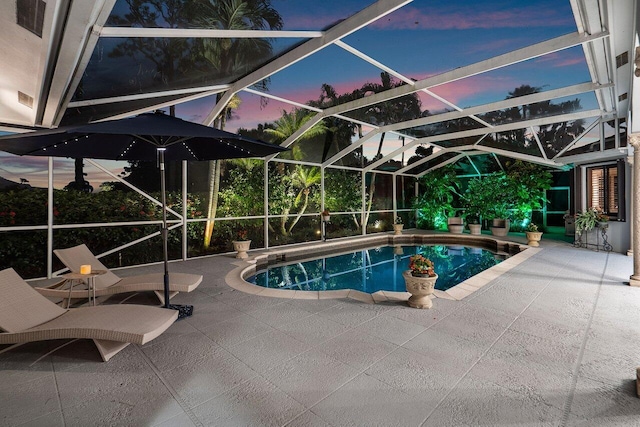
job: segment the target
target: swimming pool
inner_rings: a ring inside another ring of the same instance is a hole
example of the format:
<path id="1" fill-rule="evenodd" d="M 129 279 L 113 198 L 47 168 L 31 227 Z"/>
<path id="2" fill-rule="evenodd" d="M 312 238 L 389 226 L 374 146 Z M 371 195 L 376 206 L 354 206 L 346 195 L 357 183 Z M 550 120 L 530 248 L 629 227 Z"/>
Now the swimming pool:
<path id="1" fill-rule="evenodd" d="M 431 259 L 434 263 L 438 279 L 435 288 L 444 291 L 493 266 L 505 259 L 508 255 L 495 253 L 486 249 L 474 247 L 454 245 L 396 245 L 362 249 L 339 255 L 330 255 L 310 260 L 270 265 L 256 271 L 255 275 L 244 278 L 248 282 L 266 288 L 311 291 L 321 291 L 351 289 L 371 294 L 380 291 L 389 291 L 404 292 L 406 287 L 401 273 L 408 268 L 410 256 L 420 253 Z"/>

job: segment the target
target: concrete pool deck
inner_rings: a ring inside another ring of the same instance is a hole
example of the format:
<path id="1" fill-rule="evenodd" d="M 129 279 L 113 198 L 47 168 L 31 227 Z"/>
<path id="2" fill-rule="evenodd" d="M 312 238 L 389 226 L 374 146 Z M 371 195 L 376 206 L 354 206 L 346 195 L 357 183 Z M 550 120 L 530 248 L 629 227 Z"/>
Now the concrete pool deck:
<path id="1" fill-rule="evenodd" d="M 170 270 L 204 274 L 204 280 L 196 291 L 175 297 L 175 302 L 195 305 L 193 317 L 174 323 L 161 337 L 143 346 L 131 345 L 105 364 L 90 341 L 78 340 L 46 355 L 65 341 L 28 344 L 0 355 L 0 425 L 50 426 L 93 425 L 206 426 L 344 426 L 458 426 L 462 425 L 637 426 L 640 422 L 640 402 L 635 393 L 636 368 L 640 363 L 640 289 L 627 286 L 633 259 L 619 254 L 593 251 L 542 238 L 541 249 L 462 300 L 436 299 L 431 310 L 412 309 L 400 300 L 368 304 L 352 299 L 316 299 L 272 298 L 238 291 L 225 284 L 227 274 L 238 267 L 230 254 L 171 263 Z M 162 271 L 160 264 L 117 271 L 122 275 Z M 155 304 L 154 297 L 142 293 L 126 301 Z M 104 303 L 118 303 L 114 297 Z"/>

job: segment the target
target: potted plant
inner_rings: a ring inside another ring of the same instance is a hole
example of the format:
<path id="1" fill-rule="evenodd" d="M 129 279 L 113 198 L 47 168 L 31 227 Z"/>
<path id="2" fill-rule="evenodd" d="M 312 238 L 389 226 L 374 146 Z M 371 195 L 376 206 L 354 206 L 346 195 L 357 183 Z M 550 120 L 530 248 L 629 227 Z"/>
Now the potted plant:
<path id="1" fill-rule="evenodd" d="M 593 229 L 598 221 L 599 216 L 598 211 L 594 208 L 590 208 L 582 212 L 576 213 L 575 224 L 575 232 L 578 237 L 580 237 L 584 231 L 589 231 Z"/>
<path id="2" fill-rule="evenodd" d="M 599 208 L 595 208 L 597 216 L 596 218 L 597 222 L 597 226 L 600 228 L 607 228 L 608 226 L 609 216 L 603 213 L 603 211 Z"/>
<path id="3" fill-rule="evenodd" d="M 528 241 L 528 246 L 538 247 L 542 236 L 544 232 L 538 231 L 538 227 L 535 223 L 531 222 L 527 227 L 525 234 Z"/>
<path id="4" fill-rule="evenodd" d="M 449 232 L 458 234 L 463 233 L 464 229 L 464 218 L 460 217 L 449 217 L 447 220 L 447 227 Z"/>
<path id="5" fill-rule="evenodd" d="M 482 225 L 480 223 L 478 216 L 474 215 L 467 215 L 466 217 L 467 225 L 470 231 L 471 236 L 472 235 L 480 235 L 481 233 L 481 229 Z"/>
<path id="6" fill-rule="evenodd" d="M 411 293 L 411 297 L 408 300 L 408 305 L 415 308 L 423 309 L 432 307 L 432 303 L 430 296 L 434 292 L 435 283 L 438 277 L 435 271 L 433 262 L 429 259 L 420 254 L 410 256 L 409 269 L 403 272 L 407 292 Z"/>
<path id="7" fill-rule="evenodd" d="M 510 221 L 506 205 L 497 205 L 492 208 L 493 214 L 493 218 L 491 222 L 490 230 L 493 235 L 503 237 L 507 235 L 509 231 L 510 227 Z"/>
<path id="8" fill-rule="evenodd" d="M 394 231 L 394 235 L 398 235 L 402 234 L 403 226 L 403 221 L 401 217 L 400 216 L 396 216 L 393 226 Z"/>
<path id="9" fill-rule="evenodd" d="M 248 234 L 246 230 L 239 230 L 237 233 L 237 239 L 232 242 L 235 251 L 237 251 L 236 258 L 244 259 L 248 258 L 247 252 L 250 248 L 251 240 L 247 239 L 247 234 Z"/>

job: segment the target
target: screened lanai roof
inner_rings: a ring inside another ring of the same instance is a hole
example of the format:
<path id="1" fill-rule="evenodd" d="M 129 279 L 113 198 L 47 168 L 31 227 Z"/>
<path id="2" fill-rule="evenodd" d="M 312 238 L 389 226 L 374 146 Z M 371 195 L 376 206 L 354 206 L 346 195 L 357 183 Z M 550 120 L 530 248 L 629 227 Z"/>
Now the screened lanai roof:
<path id="1" fill-rule="evenodd" d="M 637 2 L 633 0 L 599 1 L 595 0 L 465 1 L 437 0 L 323 0 L 181 1 L 101 0 L 89 2 L 18 0 L 0 4 L 2 44 L 0 48 L 0 121 L 5 132 L 125 117 L 174 105 L 176 115 L 191 121 L 219 125 L 223 116 L 225 130 L 247 132 L 266 139 L 259 129 L 273 126 L 286 112 L 289 118 L 305 112 L 312 116 L 300 129 L 287 135 L 281 143 L 294 149 L 278 156 L 319 165 L 419 175 L 445 164 L 455 163 L 459 170 L 472 174 L 494 170 L 510 157 L 559 168 L 580 159 L 619 156 L 626 143 L 623 135 L 632 128 L 631 107 L 640 97 L 633 75 L 637 30 Z M 316 125 L 321 123 L 333 135 L 309 137 Z"/>

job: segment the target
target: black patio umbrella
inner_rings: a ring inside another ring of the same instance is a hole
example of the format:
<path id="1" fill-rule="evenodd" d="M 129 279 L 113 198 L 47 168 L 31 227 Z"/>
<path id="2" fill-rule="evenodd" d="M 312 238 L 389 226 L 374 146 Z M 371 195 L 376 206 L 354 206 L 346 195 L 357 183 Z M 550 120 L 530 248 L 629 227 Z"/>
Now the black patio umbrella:
<path id="1" fill-rule="evenodd" d="M 142 114 L 130 118 L 62 127 L 0 137 L 0 150 L 19 155 L 23 155 L 120 160 L 158 161 L 161 175 L 161 192 L 163 212 L 162 233 L 164 260 L 164 285 L 165 307 L 172 308 L 169 304 L 169 288 L 165 176 L 165 161 L 188 160 L 194 161 L 257 157 L 263 157 L 287 150 L 280 146 L 244 137 L 214 128 L 182 120 L 159 112 Z M 189 308 L 180 313 L 190 313 Z"/>

